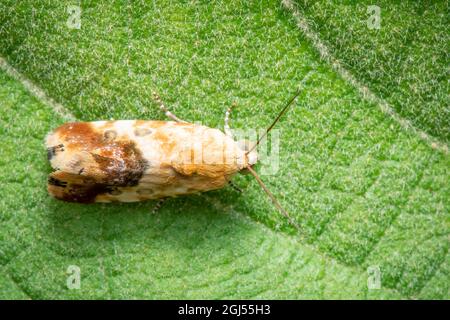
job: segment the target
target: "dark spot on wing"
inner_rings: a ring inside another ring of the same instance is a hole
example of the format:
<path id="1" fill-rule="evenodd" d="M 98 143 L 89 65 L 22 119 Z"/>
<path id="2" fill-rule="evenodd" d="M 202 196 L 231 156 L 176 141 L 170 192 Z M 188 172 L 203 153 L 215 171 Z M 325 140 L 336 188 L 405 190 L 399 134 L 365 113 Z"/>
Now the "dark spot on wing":
<path id="1" fill-rule="evenodd" d="M 148 128 L 135 128 L 134 133 L 135 135 L 140 137 L 148 135 L 152 133 L 152 130 Z"/>
<path id="2" fill-rule="evenodd" d="M 117 136 L 117 132 L 113 130 L 108 130 L 104 132 L 104 138 L 105 142 L 108 142 L 114 140 Z"/>
<path id="3" fill-rule="evenodd" d="M 117 188 L 109 188 L 108 191 L 109 194 L 114 195 L 119 195 L 123 193 L 122 191 Z"/>
<path id="4" fill-rule="evenodd" d="M 64 150 L 64 145 L 62 144 L 58 144 L 60 145 L 54 146 L 47 148 L 47 156 L 48 160 L 51 160 L 57 153 L 58 152 L 63 152 Z"/>
<path id="5" fill-rule="evenodd" d="M 140 195 L 150 195 L 154 193 L 154 190 L 150 188 L 141 188 L 137 189 L 136 193 Z"/>
<path id="6" fill-rule="evenodd" d="M 48 183 L 51 185 L 64 188 L 67 186 L 67 182 L 62 181 L 55 178 L 51 176 L 48 179 Z"/>

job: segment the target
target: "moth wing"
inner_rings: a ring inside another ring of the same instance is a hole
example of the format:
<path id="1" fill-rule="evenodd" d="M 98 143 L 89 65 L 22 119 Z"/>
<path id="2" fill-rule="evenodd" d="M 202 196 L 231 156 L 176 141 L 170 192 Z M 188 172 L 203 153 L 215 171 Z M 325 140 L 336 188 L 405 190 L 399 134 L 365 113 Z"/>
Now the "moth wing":
<path id="1" fill-rule="evenodd" d="M 57 154 L 52 162 L 52 167 L 57 170 L 48 176 L 48 192 L 56 198 L 71 202 L 89 203 L 98 201 L 100 197 L 103 201 L 114 199 L 114 192 L 118 192 L 118 188 L 125 187 L 132 187 L 138 184 L 147 166 L 146 162 L 135 147 L 133 142 L 129 141 L 120 141 L 116 143 L 112 143 L 89 150 L 76 146 L 72 146 L 66 143 L 64 151 Z M 125 194 L 121 197 L 122 201 L 127 201 L 129 197 Z"/>
<path id="2" fill-rule="evenodd" d="M 245 155 L 243 151 L 239 149 L 236 143 L 231 139 L 218 130 L 209 128 L 203 129 L 202 127 L 199 134 L 202 138 L 191 138 L 192 142 L 183 144 L 184 147 L 179 151 L 175 159 L 171 162 L 171 166 L 179 173 L 186 176 L 198 175 L 215 179 L 224 179 L 240 171 L 245 165 Z"/>

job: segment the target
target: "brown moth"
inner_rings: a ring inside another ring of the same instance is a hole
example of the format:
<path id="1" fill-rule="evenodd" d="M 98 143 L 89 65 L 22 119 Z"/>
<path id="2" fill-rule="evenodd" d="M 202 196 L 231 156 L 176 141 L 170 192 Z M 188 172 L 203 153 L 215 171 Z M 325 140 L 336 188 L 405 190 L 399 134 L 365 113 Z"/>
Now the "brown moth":
<path id="1" fill-rule="evenodd" d="M 256 147 L 262 139 L 270 130 L 299 94 L 298 93 L 289 101 L 272 124 L 258 141 L 252 144 L 247 141 L 234 141 L 228 123 L 231 108 L 227 110 L 225 118 L 225 133 L 219 130 L 183 121 L 168 111 L 156 94 L 153 94 L 161 109 L 172 121 L 154 121 L 132 120 L 83 122 L 66 123 L 49 133 L 46 139 L 48 158 L 54 171 L 48 176 L 48 192 L 55 198 L 66 201 L 82 203 L 105 202 L 131 202 L 165 198 L 207 191 L 221 188 L 227 185 L 236 173 L 250 172 L 268 194 L 276 206 L 286 215 L 286 213 L 252 168 L 258 161 Z"/>

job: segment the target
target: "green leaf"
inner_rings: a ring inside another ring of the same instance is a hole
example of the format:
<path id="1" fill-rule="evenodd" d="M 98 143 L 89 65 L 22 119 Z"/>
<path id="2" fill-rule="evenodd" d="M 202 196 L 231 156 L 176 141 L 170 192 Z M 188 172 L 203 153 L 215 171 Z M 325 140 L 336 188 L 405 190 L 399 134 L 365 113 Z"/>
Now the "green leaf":
<path id="1" fill-rule="evenodd" d="M 450 47 L 447 29 L 449 21 L 449 12 L 448 1 L 438 0 L 432 2 L 420 1 L 393 1 L 389 0 L 369 1 L 343 1 L 337 2 L 322 0 L 294 0 L 301 12 L 311 26 L 329 46 L 329 51 L 357 76 L 360 81 L 371 89 L 379 96 L 387 100 L 400 115 L 412 121 L 415 126 L 448 143 L 450 139 L 448 67 L 448 54 Z M 379 19 L 376 27 L 374 19 Z"/>
<path id="2" fill-rule="evenodd" d="M 157 91 L 176 115 L 191 122 L 200 121 L 212 127 L 222 127 L 225 109 L 235 100 L 238 106 L 232 117 L 233 128 L 266 128 L 282 105 L 308 74 L 298 103 L 278 124 L 281 134 L 279 171 L 273 176 L 263 175 L 263 179 L 301 227 L 297 230 L 280 215 L 250 176 L 238 176 L 235 181 L 244 191 L 243 195 L 227 188 L 198 196 L 171 199 L 155 215 L 151 214 L 155 202 L 112 205 L 83 205 L 60 202 L 49 197 L 46 191 L 46 178 L 49 171 L 43 141 L 46 133 L 64 121 L 49 106 L 33 97 L 15 80 L 0 72 L 0 135 L 2 196 L 0 200 L 0 298 L 277 298 L 354 298 L 439 298 L 448 299 L 449 267 L 447 254 L 449 245 L 449 158 L 427 145 L 358 95 L 357 91 L 323 62 L 308 41 L 302 37 L 288 13 L 275 1 L 195 3 L 158 1 L 153 4 L 138 1 L 132 6 L 121 0 L 106 4 L 94 1 L 81 3 L 81 29 L 67 28 L 69 1 L 50 2 L 46 1 L 20 2 L 6 1 L 0 19 L 5 22 L 0 29 L 0 53 L 14 66 L 81 120 L 120 119 L 165 119 L 151 100 L 151 91 Z M 68 289 L 69 266 L 80 268 L 80 289 Z M 371 270 L 380 270 L 380 289 L 367 289 L 372 275 Z"/>

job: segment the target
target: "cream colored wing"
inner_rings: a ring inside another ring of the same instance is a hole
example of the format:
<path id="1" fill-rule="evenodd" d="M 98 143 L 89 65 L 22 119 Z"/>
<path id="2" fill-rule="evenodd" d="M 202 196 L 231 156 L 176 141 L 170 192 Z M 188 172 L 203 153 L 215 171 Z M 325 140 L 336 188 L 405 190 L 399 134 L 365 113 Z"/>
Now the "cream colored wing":
<path id="1" fill-rule="evenodd" d="M 119 201 L 124 202 L 139 201 L 206 191 L 223 187 L 234 174 L 246 166 L 247 160 L 244 152 L 238 148 L 237 144 L 218 130 L 193 124 L 159 121 L 110 121 L 67 123 L 49 134 L 46 141 L 49 159 L 52 166 L 56 171 L 49 176 L 48 190 L 52 195 L 61 200 L 86 203 Z"/>

